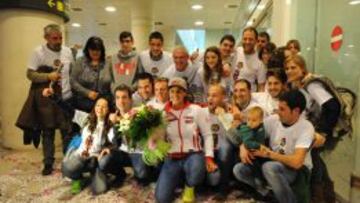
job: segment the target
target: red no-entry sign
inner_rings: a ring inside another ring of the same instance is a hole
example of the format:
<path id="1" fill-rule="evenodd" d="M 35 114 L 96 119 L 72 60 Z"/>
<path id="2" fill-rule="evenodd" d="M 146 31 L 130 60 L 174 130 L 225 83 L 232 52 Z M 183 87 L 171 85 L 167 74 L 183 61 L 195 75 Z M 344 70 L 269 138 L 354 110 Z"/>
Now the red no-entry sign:
<path id="1" fill-rule="evenodd" d="M 339 26 L 335 26 L 333 30 L 332 29 L 331 38 L 331 48 L 333 51 L 337 51 L 341 48 L 343 41 L 343 31 L 341 27 Z"/>

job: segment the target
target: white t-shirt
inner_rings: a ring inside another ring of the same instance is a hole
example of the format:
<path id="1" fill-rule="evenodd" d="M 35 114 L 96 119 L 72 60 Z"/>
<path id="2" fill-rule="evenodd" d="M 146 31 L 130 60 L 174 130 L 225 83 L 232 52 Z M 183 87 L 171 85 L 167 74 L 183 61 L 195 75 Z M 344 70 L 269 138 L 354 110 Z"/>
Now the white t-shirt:
<path id="1" fill-rule="evenodd" d="M 245 114 L 246 115 L 250 108 L 251 109 L 253 107 L 257 106 L 261 108 L 263 107 L 255 100 L 255 99 L 251 97 L 250 101 L 248 105 L 247 107 L 246 105 L 246 108 L 241 110 L 241 112 Z"/>
<path id="2" fill-rule="evenodd" d="M 172 78 L 177 77 L 186 78 L 186 80 L 188 84 L 188 92 L 192 93 L 194 95 L 195 101 L 196 102 L 204 102 L 206 99 L 206 93 L 204 92 L 204 88 L 202 84 L 200 76 L 198 72 L 198 64 L 192 63 L 188 63 L 188 65 L 185 70 L 181 72 L 176 69 L 175 64 L 173 64 L 163 73 L 162 77 L 168 78 L 169 80 Z"/>
<path id="3" fill-rule="evenodd" d="M 140 95 L 138 92 L 138 91 L 134 92 L 132 95 L 133 107 L 137 107 L 143 105 L 141 104 L 146 104 L 147 102 L 151 100 L 151 98 L 147 99 L 149 100 L 144 100 Z"/>
<path id="4" fill-rule="evenodd" d="M 214 149 L 218 150 L 222 145 L 222 143 L 226 142 L 226 134 L 225 136 L 226 131 L 216 115 L 211 113 L 210 112 L 208 108 L 203 108 L 206 113 L 207 114 L 211 131 L 214 142 Z"/>
<path id="5" fill-rule="evenodd" d="M 306 111 L 304 111 L 303 116 L 308 117 L 309 113 L 316 118 L 319 118 L 321 113 L 321 105 L 322 105 L 333 97 L 329 92 L 327 92 L 320 82 L 312 82 L 306 87 L 306 91 L 305 89 L 300 89 L 304 96 L 305 96 L 306 102 Z"/>
<path id="6" fill-rule="evenodd" d="M 232 89 L 234 82 L 234 77 L 233 79 L 234 72 L 236 69 L 237 54 L 236 49 L 226 60 L 222 59 L 223 65 L 225 64 L 229 64 L 231 71 L 231 75 L 227 78 L 224 79 L 227 80 L 228 80 L 230 86 L 230 90 L 228 91 L 232 91 Z M 203 67 L 204 61 L 204 52 L 200 52 L 198 57 L 194 60 L 194 63 L 198 64 L 199 67 Z M 230 92 L 229 93 L 230 95 Z"/>
<path id="7" fill-rule="evenodd" d="M 73 122 L 79 125 L 81 129 L 82 128 L 85 127 L 86 124 L 88 119 L 89 113 L 75 109 L 74 114 L 72 121 Z"/>
<path id="8" fill-rule="evenodd" d="M 273 115 L 264 119 L 264 125 L 266 134 L 270 139 L 270 147 L 272 150 L 281 154 L 289 155 L 294 154 L 296 148 L 304 148 L 309 149 L 314 139 L 314 135 L 315 131 L 313 125 L 302 117 L 299 117 L 299 119 L 296 123 L 289 127 L 285 127 L 281 122 L 278 115 Z M 308 169 L 312 169 L 312 163 L 310 149 L 306 154 L 304 164 Z"/>
<path id="9" fill-rule="evenodd" d="M 237 52 L 236 63 L 237 65 L 233 73 L 233 77 L 234 81 L 238 80 L 239 79 L 244 79 L 248 80 L 251 84 L 252 93 L 253 91 L 254 93 L 257 89 L 256 80 L 258 85 L 259 84 L 264 84 L 266 81 L 266 74 L 267 70 L 262 62 L 258 57 L 258 53 L 256 51 L 254 54 L 248 55 L 244 53 L 243 47 L 238 47 Z"/>
<path id="10" fill-rule="evenodd" d="M 163 103 L 155 98 L 154 96 L 150 101 L 148 101 L 146 105 L 149 106 L 153 107 L 154 109 L 163 110 L 166 103 Z"/>
<path id="11" fill-rule="evenodd" d="M 97 125 L 93 133 L 91 133 L 89 129 L 89 125 L 85 126 L 85 127 L 82 131 L 82 141 L 79 148 L 77 150 L 78 155 L 82 155 L 81 154 L 85 149 L 85 143 L 89 136 L 93 136 L 93 141 L 91 146 L 88 152 L 89 152 L 90 156 L 95 156 L 99 155 L 101 151 L 104 147 L 105 142 L 105 138 L 102 135 L 104 128 L 104 121 L 98 121 Z M 108 140 L 112 143 L 116 143 L 115 138 L 114 131 L 113 133 L 113 128 L 111 128 L 106 136 L 108 136 Z"/>
<path id="12" fill-rule="evenodd" d="M 327 92 L 320 82 L 313 82 L 309 84 L 306 89 L 312 99 L 320 106 L 322 105 L 333 97 L 329 92 Z"/>
<path id="13" fill-rule="evenodd" d="M 225 89 L 228 97 L 230 96 L 231 90 L 231 79 L 230 77 L 226 78 L 222 77 L 221 76 L 220 83 Z M 202 84 L 203 88 L 204 88 L 206 94 L 208 92 L 209 84 L 206 83 L 206 81 L 204 73 L 205 72 L 204 67 L 201 67 L 198 71 L 198 73 L 200 77 Z"/>
<path id="14" fill-rule="evenodd" d="M 265 116 L 268 116 L 276 113 L 278 109 L 279 100 L 274 98 L 267 92 L 254 92 L 256 93 L 252 93 L 251 97 L 252 97 L 254 101 L 260 105 L 265 112 Z"/>
<path id="15" fill-rule="evenodd" d="M 145 72 L 152 74 L 153 76 L 157 76 L 157 77 L 161 76 L 164 72 L 164 71 L 168 69 L 171 64 L 173 64 L 173 61 L 170 53 L 163 51 L 161 59 L 157 61 L 153 60 L 150 56 L 150 51 L 148 50 L 144 50 L 146 51 L 141 52 L 139 56 L 140 57 L 140 61 Z"/>
<path id="16" fill-rule="evenodd" d="M 70 82 L 70 74 L 69 76 L 70 69 L 70 65 L 73 61 L 73 57 L 70 48 L 63 46 L 59 52 L 52 51 L 45 45 L 41 45 L 35 49 L 31 57 L 28 65 L 28 69 L 32 70 L 37 71 L 40 66 L 48 66 L 53 67 L 54 71 L 62 65 L 61 76 L 62 97 L 64 100 L 69 98 L 72 96 Z"/>

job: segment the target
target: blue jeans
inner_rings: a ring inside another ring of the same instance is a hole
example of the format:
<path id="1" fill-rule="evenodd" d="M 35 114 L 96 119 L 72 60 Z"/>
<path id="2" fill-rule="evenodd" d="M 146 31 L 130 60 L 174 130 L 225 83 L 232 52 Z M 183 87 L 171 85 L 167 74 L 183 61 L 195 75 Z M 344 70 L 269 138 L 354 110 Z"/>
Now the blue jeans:
<path id="1" fill-rule="evenodd" d="M 121 161 L 123 166 L 128 166 L 132 167 L 134 171 L 134 175 L 137 179 L 142 180 L 149 178 L 151 167 L 147 166 L 142 159 L 142 154 L 138 153 L 128 153 L 120 150 L 119 152 L 121 157 Z"/>
<path id="2" fill-rule="evenodd" d="M 296 203 L 296 197 L 290 186 L 291 183 L 296 179 L 297 171 L 289 168 L 279 162 L 275 161 L 268 161 L 263 164 L 261 169 L 265 179 L 273 191 L 278 202 L 283 203 Z M 261 181 L 261 177 L 255 177 L 254 173 L 249 165 L 243 163 L 239 163 L 234 166 L 233 172 L 237 180 L 238 180 L 249 185 L 258 191 L 259 193 L 264 195 L 266 193 L 266 189 L 263 186 L 259 181 Z"/>
<path id="3" fill-rule="evenodd" d="M 173 159 L 167 158 L 165 161 L 160 173 L 160 175 L 156 186 L 155 195 L 157 202 L 162 203 L 167 203 L 172 202 L 174 195 L 175 190 L 177 186 L 181 183 L 185 175 L 185 181 L 186 185 L 190 187 L 194 187 L 201 184 L 204 180 L 206 171 L 204 155 L 201 153 L 194 153 L 182 159 Z"/>
<path id="4" fill-rule="evenodd" d="M 215 186 L 219 184 L 221 185 L 219 186 L 226 186 L 229 182 L 233 167 L 235 163 L 236 157 L 236 148 L 228 139 L 224 139 L 223 142 L 220 143 L 219 150 L 215 152 L 215 161 L 218 166 L 218 170 L 212 173 L 207 173 L 207 183 L 211 186 Z"/>
<path id="5" fill-rule="evenodd" d="M 82 178 L 82 174 L 85 172 L 91 172 L 92 178 L 92 187 L 94 194 L 98 194 L 106 191 L 108 187 L 107 183 L 107 179 L 105 175 L 107 173 L 111 173 L 117 175 L 120 169 L 118 163 L 120 162 L 113 162 L 114 158 L 117 156 L 113 153 L 106 155 L 98 161 L 96 157 L 86 158 L 86 159 L 81 157 L 75 153 L 71 154 L 66 160 L 63 160 L 62 164 L 62 168 L 61 168 L 63 175 L 74 180 L 78 180 Z"/>

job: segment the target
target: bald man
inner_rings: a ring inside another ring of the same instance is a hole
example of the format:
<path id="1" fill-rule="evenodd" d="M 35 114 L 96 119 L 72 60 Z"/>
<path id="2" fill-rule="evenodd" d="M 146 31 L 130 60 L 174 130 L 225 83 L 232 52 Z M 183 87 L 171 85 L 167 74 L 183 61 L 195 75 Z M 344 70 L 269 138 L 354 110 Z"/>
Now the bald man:
<path id="1" fill-rule="evenodd" d="M 226 131 L 224 127 L 220 121 L 219 121 L 217 113 L 219 108 L 227 109 L 225 101 L 226 95 L 226 91 L 224 87 L 220 84 L 212 84 L 209 86 L 207 98 L 208 106 L 205 110 L 208 111 L 208 116 L 209 124 L 211 127 L 212 134 L 214 141 L 214 154 L 215 162 L 219 169 L 214 172 L 207 174 L 207 184 L 213 186 L 217 186 L 217 193 L 215 197 L 217 201 L 224 201 L 229 191 L 228 185 L 232 171 L 233 166 L 235 165 L 236 151 L 236 147 L 233 145 L 231 143 L 226 136 Z"/>
<path id="2" fill-rule="evenodd" d="M 194 102 L 201 103 L 205 101 L 205 96 L 204 91 L 200 77 L 198 73 L 199 64 L 189 62 L 189 54 L 185 47 L 179 46 L 178 47 L 174 48 L 172 55 L 174 64 L 173 64 L 166 70 L 162 76 L 166 78 L 170 79 L 174 77 L 179 77 L 184 78 L 187 82 L 189 87 L 189 91 L 187 91 L 192 93 L 194 97 Z"/>

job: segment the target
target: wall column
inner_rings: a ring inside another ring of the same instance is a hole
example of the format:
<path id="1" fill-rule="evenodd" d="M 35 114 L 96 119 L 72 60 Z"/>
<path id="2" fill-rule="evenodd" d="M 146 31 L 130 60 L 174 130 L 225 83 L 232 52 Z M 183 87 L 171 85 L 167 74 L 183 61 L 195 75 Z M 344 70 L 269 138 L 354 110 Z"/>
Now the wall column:
<path id="1" fill-rule="evenodd" d="M 134 39 L 134 43 L 137 51 L 139 52 L 148 48 L 148 37 L 149 35 L 152 30 L 152 0 L 132 0 L 131 3 L 131 31 L 133 35 Z"/>
<path id="2" fill-rule="evenodd" d="M 27 97 L 30 84 L 30 82 L 26 77 L 27 65 L 31 54 L 36 46 L 45 43 L 43 36 L 43 28 L 47 25 L 53 23 L 63 25 L 63 18 L 57 15 L 40 11 L 24 9 L 1 9 L 0 14 L 0 31 L 1 35 L 0 40 L 0 69 L 0 91 L 1 95 L 0 104 L 0 117 L 1 127 L 0 141 L 4 146 L 17 149 L 22 148 L 26 148 L 23 143 L 22 131 L 15 126 L 16 120 Z"/>
<path id="3" fill-rule="evenodd" d="M 175 41 L 176 31 L 173 26 L 166 26 L 162 25 L 164 26 L 159 26 L 156 28 L 154 29 L 162 33 L 164 37 L 164 50 L 169 52 L 173 52 L 172 51 L 175 45 Z"/>

